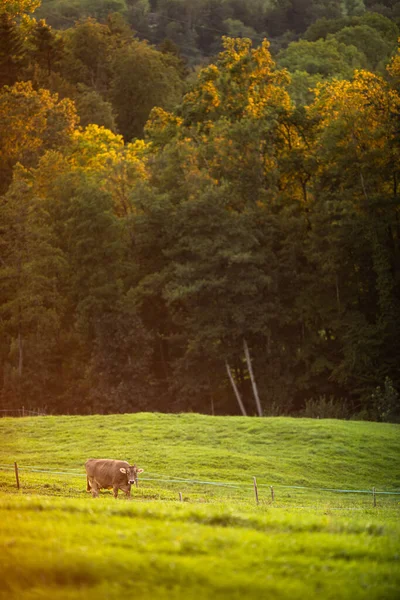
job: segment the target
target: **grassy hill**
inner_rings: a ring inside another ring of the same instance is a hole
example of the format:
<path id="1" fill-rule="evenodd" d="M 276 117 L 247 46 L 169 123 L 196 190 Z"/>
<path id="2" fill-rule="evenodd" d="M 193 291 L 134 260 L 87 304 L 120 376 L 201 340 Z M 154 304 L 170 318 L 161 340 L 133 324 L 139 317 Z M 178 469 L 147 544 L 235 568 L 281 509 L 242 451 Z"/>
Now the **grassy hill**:
<path id="1" fill-rule="evenodd" d="M 260 598 L 272 593 L 275 598 L 398 598 L 400 593 L 400 495 L 378 494 L 376 508 L 368 491 L 375 487 L 378 492 L 400 491 L 400 426 L 374 423 L 280 418 L 211 417 L 198 415 L 137 414 L 133 415 L 41 417 L 0 420 L 0 598 L 47 599 L 116 598 L 128 592 L 140 599 L 189 598 Z M 90 457 L 120 458 L 134 462 L 145 469 L 131 503 L 121 496 L 116 502 L 109 491 L 102 491 L 100 499 L 93 499 L 85 491 L 84 461 Z M 13 461 L 19 464 L 21 489 L 16 491 Z M 260 504 L 255 505 L 253 477 L 258 479 Z M 186 502 L 178 502 L 179 491 Z M 270 485 L 276 496 L 272 503 Z"/>

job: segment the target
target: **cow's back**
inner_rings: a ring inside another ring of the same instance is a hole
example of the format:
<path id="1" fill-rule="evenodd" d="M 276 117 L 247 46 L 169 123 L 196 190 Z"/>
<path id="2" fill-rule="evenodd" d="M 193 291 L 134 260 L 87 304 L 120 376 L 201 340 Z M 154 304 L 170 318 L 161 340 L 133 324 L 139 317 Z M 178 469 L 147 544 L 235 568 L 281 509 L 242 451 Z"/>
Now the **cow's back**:
<path id="1" fill-rule="evenodd" d="M 129 463 L 125 461 L 108 459 L 88 459 L 85 464 L 86 471 L 89 478 L 94 478 L 101 487 L 109 487 L 126 480 L 126 476 L 120 471 L 120 468 L 128 469 Z"/>

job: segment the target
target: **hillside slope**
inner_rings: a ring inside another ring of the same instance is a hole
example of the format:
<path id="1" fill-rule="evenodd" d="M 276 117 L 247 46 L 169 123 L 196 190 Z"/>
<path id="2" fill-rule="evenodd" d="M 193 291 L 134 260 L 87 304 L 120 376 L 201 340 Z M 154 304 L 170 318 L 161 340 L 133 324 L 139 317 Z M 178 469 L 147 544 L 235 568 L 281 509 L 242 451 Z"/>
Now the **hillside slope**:
<path id="1" fill-rule="evenodd" d="M 141 413 L 127 415 L 46 417 L 0 420 L 0 464 L 11 466 L 17 461 L 22 471 L 26 467 L 84 474 L 84 463 L 87 458 L 119 458 L 134 462 L 144 468 L 143 484 L 155 486 L 157 479 L 177 478 L 252 485 L 255 476 L 260 484 L 357 490 L 377 488 L 382 491 L 400 490 L 400 425 L 345 421 L 275 418 L 214 417 L 190 414 L 174 415 Z"/>

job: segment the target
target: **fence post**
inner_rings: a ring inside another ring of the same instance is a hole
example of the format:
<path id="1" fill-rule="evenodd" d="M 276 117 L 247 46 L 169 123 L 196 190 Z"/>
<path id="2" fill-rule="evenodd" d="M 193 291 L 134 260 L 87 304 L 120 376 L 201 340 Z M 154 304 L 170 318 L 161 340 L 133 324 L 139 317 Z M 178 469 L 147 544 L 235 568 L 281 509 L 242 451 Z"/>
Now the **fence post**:
<path id="1" fill-rule="evenodd" d="M 373 506 L 376 507 L 376 494 L 375 487 L 373 487 Z"/>
<path id="2" fill-rule="evenodd" d="M 273 486 L 270 486 L 271 492 L 271 499 L 273 503 L 274 500 L 274 490 Z"/>
<path id="3" fill-rule="evenodd" d="M 22 417 L 26 416 L 25 415 L 25 410 L 23 405 L 22 407 Z"/>
<path id="4" fill-rule="evenodd" d="M 18 467 L 17 462 L 14 462 L 15 473 L 16 479 L 17 489 L 20 489 L 20 484 L 19 480 Z"/>
<path id="5" fill-rule="evenodd" d="M 259 504 L 258 493 L 256 478 L 257 477 L 253 477 L 254 488 L 255 494 L 256 503 L 257 505 Z"/>
<path id="6" fill-rule="evenodd" d="M 183 500 L 182 494 L 183 493 L 179 492 L 179 499 L 181 503 Z"/>

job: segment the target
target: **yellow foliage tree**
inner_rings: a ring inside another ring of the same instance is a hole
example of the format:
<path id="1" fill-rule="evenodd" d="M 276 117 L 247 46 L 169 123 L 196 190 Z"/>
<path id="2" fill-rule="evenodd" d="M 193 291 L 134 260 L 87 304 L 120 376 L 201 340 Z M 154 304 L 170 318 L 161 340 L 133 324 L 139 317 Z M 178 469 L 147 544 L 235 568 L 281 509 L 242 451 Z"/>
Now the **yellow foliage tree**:
<path id="1" fill-rule="evenodd" d="M 126 217 L 131 213 L 132 209 L 131 195 L 137 185 L 142 184 L 148 180 L 147 165 L 147 158 L 149 151 L 149 145 L 140 140 L 131 143 L 125 144 L 122 137 L 105 128 L 92 124 L 83 129 L 77 129 L 71 134 L 70 142 L 63 151 L 51 150 L 45 153 L 36 169 L 19 171 L 19 176 L 24 179 L 33 178 L 36 194 L 43 198 L 51 198 L 53 186 L 58 185 L 56 179 L 68 175 L 84 175 L 94 182 L 99 189 L 109 192 L 113 200 L 115 214 L 121 217 Z"/>
<path id="2" fill-rule="evenodd" d="M 34 167 L 43 153 L 47 150 L 53 148 L 62 148 L 69 140 L 78 122 L 74 104 L 70 99 L 59 100 L 57 94 L 52 94 L 46 89 L 33 90 L 31 82 L 20 82 L 11 87 L 5 85 L 0 94 L 0 192 L 5 191 L 11 179 L 13 166 L 20 161 L 25 167 Z"/>
<path id="3" fill-rule="evenodd" d="M 147 180 L 146 163 L 146 156 L 148 152 L 148 144 L 141 140 L 125 144 L 122 136 L 118 135 L 103 127 L 92 124 L 82 130 L 75 131 L 72 138 L 72 144 L 69 150 L 69 163 L 71 170 L 82 170 L 89 174 L 99 182 L 99 186 L 110 193 L 113 198 L 116 213 L 120 216 L 125 216 L 130 213 L 132 205 L 130 201 L 130 195 L 136 184 Z"/>
<path id="4" fill-rule="evenodd" d="M 207 67 L 200 72 L 198 81 L 193 90 L 186 94 L 183 101 L 182 110 L 188 123 L 204 121 L 212 121 L 224 116 L 230 120 L 235 120 L 247 117 L 259 118 L 267 114 L 269 108 L 275 109 L 278 105 L 289 110 L 290 106 L 289 96 L 284 88 L 289 81 L 287 70 L 277 70 L 269 50 L 269 42 L 265 39 L 259 47 L 253 49 L 251 40 L 244 38 L 233 38 L 223 37 L 223 44 L 224 49 L 220 54 L 216 63 Z"/>
<path id="5" fill-rule="evenodd" d="M 288 166 L 281 169 L 281 162 L 290 163 L 292 154 L 302 155 L 307 147 L 292 119 L 293 107 L 286 89 L 289 79 L 287 71 L 277 69 L 269 51 L 269 42 L 265 39 L 259 47 L 253 48 L 251 40 L 240 38 L 234 39 L 225 37 L 223 41 L 224 48 L 215 63 L 201 70 L 194 86 L 184 97 L 181 106 L 175 115 L 154 108 L 145 130 L 148 137 L 156 146 L 163 148 L 170 140 L 175 139 L 175 164 L 180 164 L 174 174 L 181 173 L 180 181 L 185 183 L 190 198 L 195 185 L 208 180 L 218 185 L 224 180 L 235 182 L 239 199 L 234 204 L 239 208 L 247 198 L 254 198 L 255 190 L 268 190 L 269 199 L 280 189 L 290 188 L 291 197 L 302 199 L 306 196 L 304 189 L 309 174 L 293 176 Z M 164 177 L 170 172 L 165 169 Z M 171 171 L 169 179 L 174 179 Z M 297 168 L 301 161 L 297 160 Z"/>
<path id="6" fill-rule="evenodd" d="M 318 159 L 320 175 L 335 178 L 340 172 L 340 185 L 343 189 L 343 193 L 360 202 L 367 201 L 376 194 L 385 194 L 390 195 L 395 187 L 399 169 L 399 148 L 395 142 L 398 128 L 397 120 L 392 117 L 400 113 L 400 95 L 382 78 L 366 71 L 357 71 L 352 81 L 340 80 L 318 85 L 315 101 L 308 109 L 310 117 L 318 120 L 317 131 L 314 151 Z"/>
<path id="7" fill-rule="evenodd" d="M 387 70 L 390 76 L 399 84 L 400 82 L 400 37 L 399 40 L 399 46 L 397 54 L 395 55 L 390 63 L 387 68 Z"/>
<path id="8" fill-rule="evenodd" d="M 33 12 L 41 5 L 41 0 L 0 0 L 0 13 L 6 13 L 12 17 L 16 17 L 20 16 L 25 13 L 29 12 Z"/>

